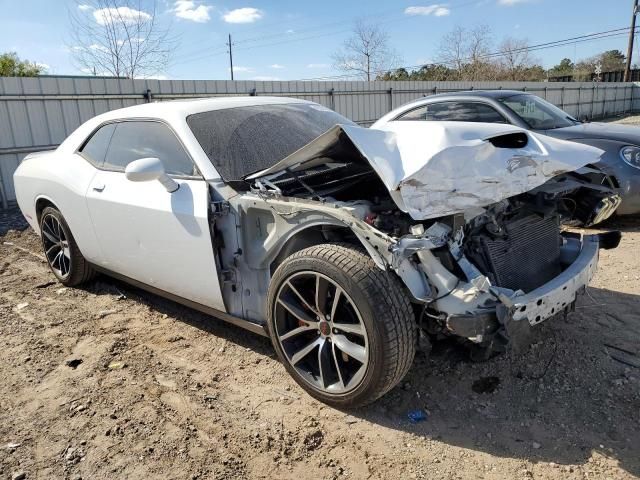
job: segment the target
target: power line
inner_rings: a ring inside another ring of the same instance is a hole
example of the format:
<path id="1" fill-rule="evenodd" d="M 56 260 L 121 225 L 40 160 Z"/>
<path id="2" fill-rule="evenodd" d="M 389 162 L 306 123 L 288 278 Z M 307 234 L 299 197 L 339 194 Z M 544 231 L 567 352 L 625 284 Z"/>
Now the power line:
<path id="1" fill-rule="evenodd" d="M 513 49 L 506 52 L 494 52 L 475 57 L 481 59 L 486 59 L 497 58 L 514 53 L 536 51 L 586 42 L 624 35 L 626 36 L 629 27 L 622 28 L 588 34 L 570 38 Z M 395 70 L 402 68 L 406 70 L 413 70 L 428 66 L 448 66 L 453 64 L 453 62 L 433 62 L 431 63 L 399 67 Z M 301 81 L 322 80 L 329 80 L 354 77 L 353 73 L 340 75 L 300 79 Z M 371 73 L 380 74 L 391 70 L 390 69 L 380 69 Z M 474 60 L 470 57 L 461 60 L 464 61 Z"/>
<path id="2" fill-rule="evenodd" d="M 526 51 L 535 51 L 581 43 L 588 41 L 597 40 L 622 35 L 631 30 L 630 27 L 624 27 L 615 29 L 558 40 L 510 50 L 509 53 L 516 53 Z M 236 47 L 236 50 L 248 50 L 285 44 L 323 37 L 345 32 L 351 30 L 339 30 L 305 37 L 299 37 L 283 41 L 251 46 Z M 183 56 L 180 61 L 173 64 L 178 65 L 191 62 L 228 54 L 229 52 L 229 45 L 225 43 L 226 48 L 201 55 L 191 56 Z M 323 77 L 317 77 L 301 80 L 317 80 L 347 78 L 353 77 L 353 74 L 343 74 Z M 494 52 L 482 56 L 479 58 L 492 58 L 504 56 L 506 52 Z M 398 68 L 413 69 L 424 67 L 425 64 L 400 67 Z M 451 64 L 446 62 L 435 62 L 427 65 L 439 65 L 446 66 Z M 387 20 L 384 24 L 406 19 L 406 18 Z M 384 69 L 372 73 L 384 73 L 389 69 Z M 233 46 L 237 45 L 240 41 L 234 41 Z M 467 3 L 455 6 L 460 7 L 467 5 Z"/>
<path id="3" fill-rule="evenodd" d="M 350 19 L 337 22 L 328 23 L 312 27 L 297 30 L 293 33 L 282 32 L 261 36 L 251 37 L 234 41 L 237 50 L 248 50 L 258 48 L 262 48 L 292 43 L 335 35 L 342 33 L 351 32 L 351 28 L 344 28 L 337 30 L 332 30 L 317 34 L 304 36 L 299 36 L 306 32 L 310 32 L 319 30 L 323 30 L 328 27 L 352 23 L 356 17 Z M 228 47 L 223 50 L 215 50 L 212 52 L 208 52 L 204 49 L 197 50 L 183 56 L 179 62 L 173 63 L 176 65 L 201 60 L 228 53 Z M 383 25 L 399 21 L 403 21 L 420 18 L 420 15 L 407 15 L 403 13 L 399 16 L 379 23 Z M 284 40 L 256 45 L 237 46 L 249 43 L 254 43 L 262 40 L 278 37 L 288 37 Z M 388 16 L 389 13 L 396 12 L 398 9 L 393 9 L 370 14 L 361 18 L 369 18 L 383 16 Z M 447 7 L 449 10 L 468 6 L 477 3 L 477 0 L 473 0 L 453 5 Z"/>
<path id="4" fill-rule="evenodd" d="M 320 30 L 338 25 L 350 24 L 359 19 L 365 20 L 380 17 L 389 17 L 389 15 L 397 12 L 401 18 L 395 20 L 408 20 L 414 18 L 420 18 L 422 15 L 409 15 L 404 12 L 400 13 L 397 8 L 394 8 L 358 16 L 336 22 L 332 22 L 295 30 L 295 34 Z M 236 41 L 237 44 L 241 44 L 251 42 L 255 42 L 279 36 L 287 36 L 292 34 L 285 32 L 279 32 L 266 35 L 251 37 Z M 455 9 L 477 4 L 477 0 L 472 0 L 454 4 L 447 4 L 446 7 L 449 10 Z M 381 23 L 389 23 L 388 21 Z"/>

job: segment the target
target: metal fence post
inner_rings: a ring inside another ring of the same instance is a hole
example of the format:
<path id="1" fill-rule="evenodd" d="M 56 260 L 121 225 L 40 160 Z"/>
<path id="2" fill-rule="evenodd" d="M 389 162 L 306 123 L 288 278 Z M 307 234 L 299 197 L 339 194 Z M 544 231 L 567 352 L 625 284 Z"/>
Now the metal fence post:
<path id="1" fill-rule="evenodd" d="M 596 86 L 597 85 L 593 84 L 592 91 L 591 106 L 590 115 L 590 119 L 593 119 L 594 111 L 594 105 L 596 90 Z"/>
<path id="2" fill-rule="evenodd" d="M 146 89 L 146 91 L 143 95 L 143 96 L 148 104 L 149 103 L 152 101 L 153 97 L 153 95 L 150 89 Z"/>
<path id="3" fill-rule="evenodd" d="M 580 115 L 581 99 L 581 95 L 582 87 L 581 84 L 578 88 L 578 96 L 577 109 L 577 113 L 576 117 L 580 122 Z"/>
<path id="4" fill-rule="evenodd" d="M 388 90 L 389 98 L 389 110 L 387 111 L 392 111 L 393 109 L 393 89 L 391 86 Z"/>
<path id="5" fill-rule="evenodd" d="M 2 203 L 2 208 L 6 210 L 7 208 L 8 210 L 8 200 L 5 192 L 1 168 L 0 170 L 0 199 Z"/>
<path id="6" fill-rule="evenodd" d="M 617 110 L 618 92 L 618 86 L 615 86 L 614 89 L 614 104 L 613 106 L 614 114 L 618 113 Z"/>
<path id="7" fill-rule="evenodd" d="M 561 108 L 563 111 L 565 107 L 564 100 L 565 92 L 565 88 L 563 85 L 561 88 Z"/>
<path id="8" fill-rule="evenodd" d="M 628 86 L 626 85 L 622 88 L 624 88 L 623 93 L 623 104 L 622 106 L 623 110 L 623 114 L 626 114 L 627 112 L 626 106 L 627 98 L 627 90 Z"/>
<path id="9" fill-rule="evenodd" d="M 631 90 L 630 95 L 630 113 L 634 113 L 634 92 L 636 87 L 635 83 L 630 86 Z"/>

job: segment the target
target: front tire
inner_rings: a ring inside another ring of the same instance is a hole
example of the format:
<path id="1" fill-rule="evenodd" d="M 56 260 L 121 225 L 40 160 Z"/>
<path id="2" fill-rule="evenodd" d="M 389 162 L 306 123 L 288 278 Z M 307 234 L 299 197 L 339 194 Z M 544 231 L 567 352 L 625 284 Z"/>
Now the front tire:
<path id="1" fill-rule="evenodd" d="M 268 326 L 272 342 L 279 358 L 297 383 L 316 399 L 338 408 L 358 407 L 375 401 L 400 382 L 411 366 L 415 353 L 417 329 L 409 298 L 396 277 L 378 268 L 370 257 L 360 249 L 348 244 L 322 244 L 302 250 L 285 259 L 275 272 L 268 293 Z"/>
<path id="2" fill-rule="evenodd" d="M 41 212 L 40 221 L 41 238 L 46 258 L 50 268 L 58 280 L 65 286 L 75 286 L 90 280 L 94 275 L 94 271 L 81 253 L 62 214 L 56 209 L 52 207 L 47 207 Z"/>

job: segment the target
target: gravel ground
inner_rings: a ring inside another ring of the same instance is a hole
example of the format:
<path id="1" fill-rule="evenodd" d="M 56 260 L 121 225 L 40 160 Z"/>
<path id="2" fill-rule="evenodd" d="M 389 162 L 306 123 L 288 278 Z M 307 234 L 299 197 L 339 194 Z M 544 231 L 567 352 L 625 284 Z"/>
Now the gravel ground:
<path id="1" fill-rule="evenodd" d="M 137 478 L 190 479 L 266 478 L 317 479 L 355 478 L 540 479 L 628 479 L 640 476 L 640 254 L 640 218 L 629 218 L 611 225 L 624 231 L 620 248 L 602 252 L 600 270 L 588 292 L 567 319 L 541 324 L 535 342 L 523 355 L 503 355 L 481 364 L 469 363 L 459 348 L 449 343 L 436 344 L 430 355 L 419 354 L 404 384 L 368 408 L 341 412 L 310 399 L 288 376 L 265 339 L 103 277 L 80 289 L 61 288 L 49 271 L 40 252 L 39 239 L 30 231 L 10 231 L 0 239 L 0 462 L 0 478 L 85 479 Z M 426 420 L 413 425 L 406 414 L 417 408 L 427 412 Z"/>

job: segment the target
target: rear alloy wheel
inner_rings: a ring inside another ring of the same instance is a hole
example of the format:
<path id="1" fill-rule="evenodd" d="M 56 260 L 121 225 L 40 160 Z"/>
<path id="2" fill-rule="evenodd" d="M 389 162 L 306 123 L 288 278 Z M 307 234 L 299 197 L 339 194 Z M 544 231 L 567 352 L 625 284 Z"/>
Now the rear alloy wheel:
<path id="1" fill-rule="evenodd" d="M 40 219 L 41 238 L 46 259 L 53 273 L 60 282 L 67 286 L 74 286 L 89 280 L 93 275 L 93 270 L 89 264 L 84 258 L 77 246 L 68 226 L 61 213 L 53 207 L 46 207 L 42 213 Z"/>
<path id="2" fill-rule="evenodd" d="M 298 383 L 314 397 L 326 403 L 340 407 L 355 407 L 372 402 L 388 391 L 402 379 L 411 365 L 415 351 L 416 329 L 410 303 L 397 278 L 379 269 L 367 254 L 350 245 L 336 244 L 322 244 L 301 251 L 286 259 L 276 270 L 269 290 L 269 330 L 274 347 L 286 368 Z"/>

